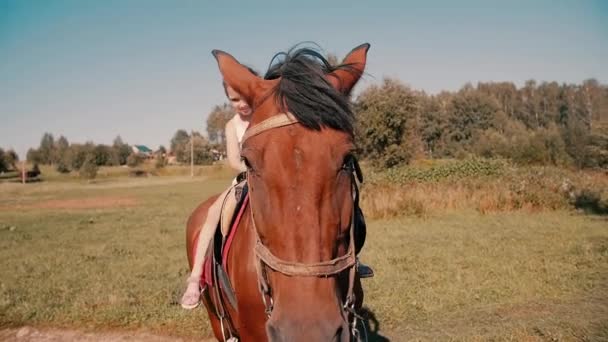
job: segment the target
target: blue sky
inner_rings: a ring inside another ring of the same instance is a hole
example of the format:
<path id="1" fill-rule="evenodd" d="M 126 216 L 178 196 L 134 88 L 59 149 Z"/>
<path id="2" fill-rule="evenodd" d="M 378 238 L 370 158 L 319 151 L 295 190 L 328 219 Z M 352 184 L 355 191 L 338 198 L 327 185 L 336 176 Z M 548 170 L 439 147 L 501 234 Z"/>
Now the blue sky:
<path id="1" fill-rule="evenodd" d="M 594 77 L 604 84 L 608 81 L 608 1 L 334 1 L 212 1 L 126 0 L 116 1 L 0 0 L 0 148 L 14 148 L 23 158 L 28 147 L 37 147 L 43 133 L 63 134 L 72 142 L 110 143 L 118 134 L 129 144 L 144 144 L 154 148 L 167 143 L 178 128 L 204 131 L 205 120 L 211 109 L 225 100 L 216 64 L 210 52 L 213 48 L 227 51 L 241 61 L 263 72 L 274 54 L 302 41 L 313 41 L 341 58 L 354 47 L 365 42 L 371 43 L 366 79 L 358 85 L 357 92 L 387 76 L 397 78 L 414 88 L 434 93 L 443 89 L 456 90 L 467 82 L 490 81 L 514 81 L 518 86 L 528 79 L 576 83 Z"/>

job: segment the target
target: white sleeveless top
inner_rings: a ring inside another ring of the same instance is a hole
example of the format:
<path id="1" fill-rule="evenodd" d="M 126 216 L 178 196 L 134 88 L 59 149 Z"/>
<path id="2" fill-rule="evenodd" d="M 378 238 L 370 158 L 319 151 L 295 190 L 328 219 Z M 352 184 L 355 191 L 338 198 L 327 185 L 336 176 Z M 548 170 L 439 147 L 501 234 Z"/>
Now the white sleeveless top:
<path id="1" fill-rule="evenodd" d="M 236 114 L 233 118 L 236 132 L 237 139 L 239 144 L 239 147 L 241 147 L 242 139 L 244 135 L 244 133 L 247 128 L 250 122 L 242 120 L 240 115 Z"/>

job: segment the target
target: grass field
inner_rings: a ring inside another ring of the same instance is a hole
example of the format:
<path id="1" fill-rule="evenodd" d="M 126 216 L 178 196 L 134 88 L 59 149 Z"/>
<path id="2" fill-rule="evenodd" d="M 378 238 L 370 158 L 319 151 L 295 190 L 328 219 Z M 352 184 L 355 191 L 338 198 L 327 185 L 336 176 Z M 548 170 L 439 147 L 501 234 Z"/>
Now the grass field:
<path id="1" fill-rule="evenodd" d="M 605 216 L 585 215 L 566 208 L 543 210 L 484 211 L 472 206 L 456 206 L 447 211 L 427 210 L 425 215 L 403 215 L 390 218 L 370 220 L 367 243 L 361 260 L 374 266 L 377 276 L 364 281 L 367 308 L 376 340 L 409 341 L 413 340 L 590 341 L 608 340 L 608 221 Z M 94 184 L 71 177 L 25 185 L 6 183 L 0 185 L 0 328 L 30 325 L 41 327 L 66 327 L 87 330 L 145 330 L 153 333 L 190 337 L 210 336 L 205 310 L 185 311 L 177 304 L 187 272 L 184 241 L 184 229 L 187 216 L 200 201 L 222 190 L 230 181 L 229 175 L 220 169 L 199 169 L 195 178 L 184 176 L 190 172 L 173 171 L 164 176 L 132 179 L 110 170 Z M 375 187 L 366 187 L 364 191 L 373 192 Z"/>

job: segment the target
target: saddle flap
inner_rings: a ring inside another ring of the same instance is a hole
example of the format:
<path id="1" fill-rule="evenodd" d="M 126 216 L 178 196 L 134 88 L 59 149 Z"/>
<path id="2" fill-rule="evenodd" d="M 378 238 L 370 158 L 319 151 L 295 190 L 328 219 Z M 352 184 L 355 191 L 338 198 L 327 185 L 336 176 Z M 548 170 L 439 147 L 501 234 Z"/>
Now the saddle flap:
<path id="1" fill-rule="evenodd" d="M 217 264 L 215 269 L 220 288 L 222 289 L 228 300 L 231 306 L 237 311 L 238 311 L 236 296 L 234 290 L 228 277 L 224 269 L 221 265 Z"/>

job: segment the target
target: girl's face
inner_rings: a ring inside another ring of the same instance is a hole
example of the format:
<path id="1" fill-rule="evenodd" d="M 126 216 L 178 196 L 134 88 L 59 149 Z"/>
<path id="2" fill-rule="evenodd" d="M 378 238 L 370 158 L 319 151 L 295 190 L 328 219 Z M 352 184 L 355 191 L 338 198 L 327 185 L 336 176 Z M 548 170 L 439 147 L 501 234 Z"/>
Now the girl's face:
<path id="1" fill-rule="evenodd" d="M 241 116 L 246 117 L 252 114 L 252 109 L 242 97 L 234 89 L 227 85 L 226 86 L 226 92 L 229 100 L 236 113 Z"/>

